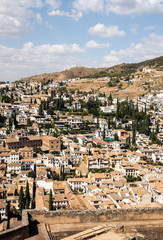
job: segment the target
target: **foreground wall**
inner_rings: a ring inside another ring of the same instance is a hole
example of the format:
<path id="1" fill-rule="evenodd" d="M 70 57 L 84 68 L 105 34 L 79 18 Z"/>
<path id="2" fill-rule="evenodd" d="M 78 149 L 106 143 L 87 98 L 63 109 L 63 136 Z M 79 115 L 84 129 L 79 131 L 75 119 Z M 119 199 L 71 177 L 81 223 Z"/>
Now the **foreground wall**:
<path id="1" fill-rule="evenodd" d="M 29 237 L 29 228 L 28 213 L 27 211 L 23 211 L 22 216 L 22 221 L 20 226 L 18 227 L 13 228 L 3 232 L 0 232 L 0 239 L 7 240 L 23 240 Z"/>
<path id="2" fill-rule="evenodd" d="M 39 222 L 48 224 L 54 236 L 59 237 L 65 237 L 77 233 L 104 223 L 114 224 L 115 223 L 121 223 L 129 228 L 135 227 L 142 233 L 146 233 L 146 236 L 155 236 L 156 234 L 155 229 L 158 228 L 157 231 L 158 236 L 162 236 L 162 238 L 159 237 L 154 239 L 163 239 L 163 208 L 145 208 L 141 209 L 126 209 L 112 210 L 80 211 L 58 211 L 46 212 L 34 210 L 29 211 L 29 214 Z M 145 239 L 150 239 L 149 237 Z"/>
<path id="3" fill-rule="evenodd" d="M 130 221 L 151 220 L 163 220 L 163 208 L 144 208 L 140 209 L 128 209 L 108 210 L 104 210 L 88 211 L 90 210 L 82 211 L 51 211 L 47 212 L 35 210 L 29 210 L 28 213 L 40 223 L 55 224 L 68 224 L 85 223 L 89 223 L 110 222 L 115 222 L 119 221 L 121 222 L 126 221 Z"/>
<path id="4" fill-rule="evenodd" d="M 99 225 L 105 223 L 111 224 L 120 223 L 129 229 L 134 227 L 147 238 L 144 239 L 153 240 L 153 239 L 162 240 L 163 238 L 163 208 L 145 208 L 143 209 L 126 209 L 112 210 L 80 211 L 55 211 L 49 212 L 34 210 L 28 210 L 23 211 L 22 220 L 21 226 L 4 232 L 0 233 L 0 239 L 6 240 L 10 239 L 15 240 L 21 240 L 25 239 L 29 237 L 29 226 L 28 215 L 35 219 L 37 223 L 45 224 L 51 231 L 53 235 L 57 237 L 57 239 L 61 239 L 61 238 Z M 34 233 L 34 229 L 30 229 L 30 234 Z"/>

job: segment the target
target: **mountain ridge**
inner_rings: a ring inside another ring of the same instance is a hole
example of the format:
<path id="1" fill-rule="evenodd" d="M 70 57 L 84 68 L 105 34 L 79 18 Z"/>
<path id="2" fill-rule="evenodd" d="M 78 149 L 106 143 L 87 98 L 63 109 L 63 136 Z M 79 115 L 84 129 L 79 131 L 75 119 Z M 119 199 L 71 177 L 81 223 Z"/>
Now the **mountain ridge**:
<path id="1" fill-rule="evenodd" d="M 106 68 L 96 68 L 78 67 L 74 67 L 64 71 L 58 72 L 49 73 L 45 73 L 28 77 L 24 78 L 21 78 L 20 81 L 45 81 L 50 80 L 57 81 L 61 81 L 74 78 L 91 78 L 110 77 L 114 77 L 115 75 L 126 76 L 141 70 L 145 67 L 149 67 L 159 71 L 163 70 L 163 56 L 161 56 L 156 58 L 144 61 L 137 63 L 124 63 L 116 65 L 112 67 Z"/>

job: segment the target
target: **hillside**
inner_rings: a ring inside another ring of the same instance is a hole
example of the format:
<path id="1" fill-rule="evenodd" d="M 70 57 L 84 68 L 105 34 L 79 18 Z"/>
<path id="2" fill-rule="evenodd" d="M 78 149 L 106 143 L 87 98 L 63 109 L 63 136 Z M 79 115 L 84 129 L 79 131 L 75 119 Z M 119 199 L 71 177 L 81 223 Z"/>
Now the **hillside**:
<path id="1" fill-rule="evenodd" d="M 139 63 L 123 64 L 118 65 L 108 68 L 96 68 L 76 67 L 61 72 L 47 73 L 42 74 L 33 76 L 26 78 L 21 78 L 21 81 L 48 81 L 46 80 L 61 81 L 66 80 L 72 78 L 89 78 L 110 77 L 115 77 L 113 76 L 119 77 L 128 76 L 134 73 L 143 69 L 143 67 L 149 67 L 158 70 L 163 70 L 163 56 L 150 60 L 144 61 Z"/>
<path id="2" fill-rule="evenodd" d="M 61 81 L 74 78 L 79 78 L 84 77 L 90 75 L 96 74 L 103 70 L 101 69 L 103 68 L 95 68 L 77 67 L 73 67 L 73 68 L 61 72 L 47 73 L 42 74 L 33 76 L 26 78 L 21 78 L 21 81 L 45 81 L 50 80 L 57 81 Z"/>
<path id="3" fill-rule="evenodd" d="M 70 69 L 62 72 L 53 73 L 47 74 L 43 74 L 39 75 L 21 79 L 21 81 L 40 82 L 48 82 L 49 80 L 54 81 L 61 81 L 74 78 L 77 78 L 77 80 L 67 83 L 66 87 L 68 91 L 73 90 L 82 92 L 93 93 L 99 93 L 104 94 L 109 97 L 110 93 L 115 97 L 125 98 L 126 97 L 133 98 L 150 92 L 159 90 L 163 89 L 163 56 L 158 58 L 138 63 L 126 64 L 122 64 L 114 66 L 110 68 L 97 68 L 75 67 Z M 152 70 L 150 73 L 142 71 L 144 67 L 149 68 Z"/>

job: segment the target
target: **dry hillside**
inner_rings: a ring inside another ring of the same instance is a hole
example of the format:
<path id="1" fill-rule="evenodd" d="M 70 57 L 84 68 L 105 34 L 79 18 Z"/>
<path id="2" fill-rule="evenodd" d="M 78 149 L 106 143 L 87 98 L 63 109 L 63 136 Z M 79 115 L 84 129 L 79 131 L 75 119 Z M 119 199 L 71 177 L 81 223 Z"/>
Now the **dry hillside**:
<path id="1" fill-rule="evenodd" d="M 43 74 L 26 78 L 22 78 L 21 81 L 31 81 L 29 82 L 37 81 L 41 81 L 45 82 L 49 80 L 56 81 L 61 81 L 74 78 L 78 78 L 78 80 L 72 82 L 66 85 L 68 91 L 71 89 L 78 90 L 83 92 L 104 93 L 108 96 L 111 92 L 113 96 L 126 97 L 133 97 L 148 93 L 148 92 L 163 89 L 163 56 L 158 58 L 134 64 L 122 64 L 114 66 L 110 68 L 96 68 L 76 67 L 66 70 L 62 72 L 48 73 Z M 142 71 L 144 67 L 152 69 L 152 73 L 145 73 Z"/>

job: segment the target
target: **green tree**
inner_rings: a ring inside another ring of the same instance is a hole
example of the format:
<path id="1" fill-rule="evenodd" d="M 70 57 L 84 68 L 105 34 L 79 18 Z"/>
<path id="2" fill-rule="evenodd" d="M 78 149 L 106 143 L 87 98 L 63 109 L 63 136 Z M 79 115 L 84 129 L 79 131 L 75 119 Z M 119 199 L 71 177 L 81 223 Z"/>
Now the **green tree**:
<path id="1" fill-rule="evenodd" d="M 47 112 L 49 109 L 49 101 L 47 99 L 46 106 Z"/>
<path id="2" fill-rule="evenodd" d="M 9 127 L 13 126 L 12 125 L 12 119 L 13 118 L 9 117 Z"/>
<path id="3" fill-rule="evenodd" d="M 99 100 L 96 98 L 97 99 L 91 98 L 90 97 L 87 103 L 87 108 L 89 113 L 94 115 L 95 116 L 99 116 L 99 113 L 100 109 L 99 111 L 100 104 Z"/>
<path id="4" fill-rule="evenodd" d="M 108 129 L 112 128 L 111 127 L 111 121 L 109 116 L 108 120 L 107 124 L 108 122 Z"/>
<path id="5" fill-rule="evenodd" d="M 21 213 L 22 211 L 25 207 L 25 202 L 23 188 L 22 185 L 19 193 L 18 206 Z"/>
<path id="6" fill-rule="evenodd" d="M 106 136 L 105 132 L 105 128 L 104 126 L 103 133 L 103 140 L 104 140 Z"/>
<path id="7" fill-rule="evenodd" d="M 65 180 L 64 165 L 63 164 L 60 169 L 60 180 L 63 181 Z"/>
<path id="8" fill-rule="evenodd" d="M 73 99 L 71 95 L 69 97 L 69 103 L 71 107 L 73 100 Z"/>
<path id="9" fill-rule="evenodd" d="M 43 102 L 43 107 L 42 105 L 43 110 L 46 110 L 47 109 L 47 105 L 45 99 Z"/>
<path id="10" fill-rule="evenodd" d="M 119 138 L 117 133 L 115 133 L 114 136 L 114 141 L 119 141 Z"/>
<path id="11" fill-rule="evenodd" d="M 110 93 L 110 94 L 108 98 L 108 101 L 109 105 L 112 105 L 112 102 L 113 100 L 111 92 Z"/>
<path id="12" fill-rule="evenodd" d="M 30 196 L 29 187 L 28 180 L 26 184 L 25 197 L 25 208 L 28 209 L 29 209 L 30 201 Z"/>
<path id="13" fill-rule="evenodd" d="M 129 137 L 126 138 L 126 147 L 127 149 L 130 148 L 131 144 L 131 140 L 130 135 L 129 133 Z"/>
<path id="14" fill-rule="evenodd" d="M 32 122 L 29 117 L 27 120 L 27 126 L 30 127 L 32 126 Z"/>
<path id="15" fill-rule="evenodd" d="M 133 146 L 136 142 L 136 133 L 135 124 L 133 124 L 132 131 L 132 144 Z"/>
<path id="16" fill-rule="evenodd" d="M 50 108 L 47 110 L 47 114 L 50 115 L 54 115 L 54 109 L 52 108 Z"/>
<path id="17" fill-rule="evenodd" d="M 40 103 L 39 110 L 39 115 L 43 115 L 42 103 L 41 105 Z"/>
<path id="18" fill-rule="evenodd" d="M 49 201 L 49 211 L 52 211 L 53 209 L 52 196 L 52 190 L 50 188 Z"/>
<path id="19" fill-rule="evenodd" d="M 36 173 L 33 171 L 31 171 L 28 173 L 28 177 L 35 178 L 36 178 Z"/>
<path id="20" fill-rule="evenodd" d="M 117 104 L 116 115 L 116 119 L 119 119 L 120 115 L 120 104 L 118 98 L 117 100 Z"/>
<path id="21" fill-rule="evenodd" d="M 59 179 L 59 174 L 55 172 L 52 174 L 52 179 L 53 181 L 56 180 L 58 181 Z"/>
<path id="22" fill-rule="evenodd" d="M 156 134 L 160 133 L 159 132 L 159 122 L 157 120 L 156 127 Z"/>
<path id="23" fill-rule="evenodd" d="M 15 126 L 17 126 L 16 114 L 15 112 L 12 116 L 14 123 Z"/>

